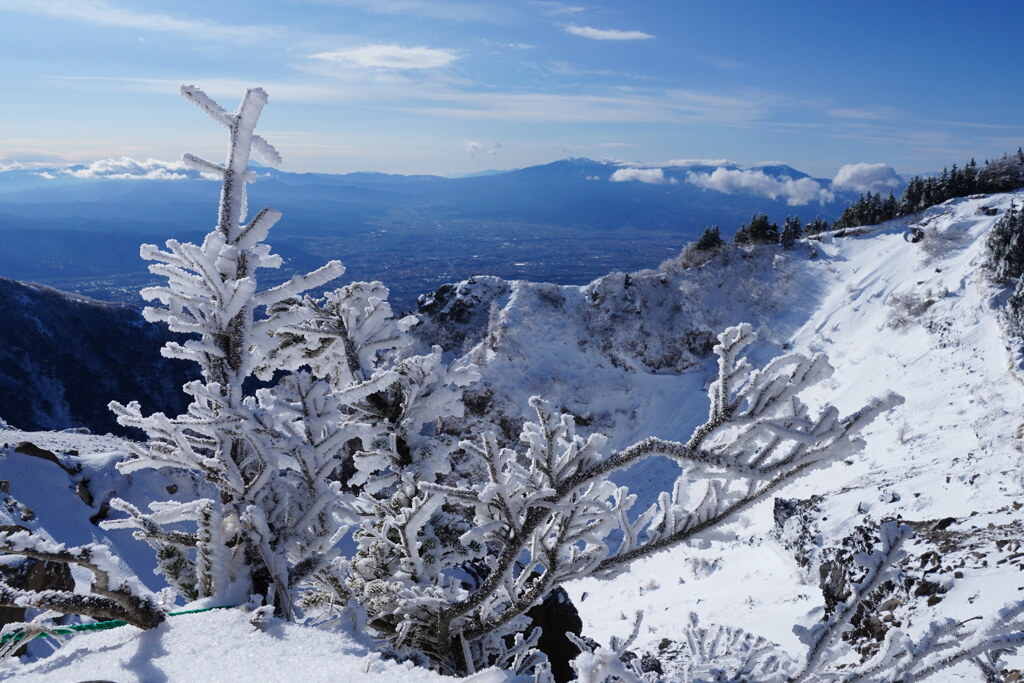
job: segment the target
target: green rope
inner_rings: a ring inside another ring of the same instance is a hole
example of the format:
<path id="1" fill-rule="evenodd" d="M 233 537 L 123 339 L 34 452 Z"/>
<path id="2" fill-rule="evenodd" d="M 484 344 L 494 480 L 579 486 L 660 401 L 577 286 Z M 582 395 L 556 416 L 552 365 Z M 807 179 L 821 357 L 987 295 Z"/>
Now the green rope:
<path id="1" fill-rule="evenodd" d="M 107 630 L 127 625 L 127 621 L 116 619 L 112 620 L 64 626 L 54 629 L 47 633 L 36 634 L 35 638 L 48 637 L 51 633 L 64 635 L 82 632 Z M 231 609 L 239 605 L 227 605 L 171 612 L 166 616 L 175 616 L 205 612 L 220 609 Z M 21 631 L 0 636 L 0 645 L 12 641 L 21 641 L 24 637 L 26 632 Z"/>

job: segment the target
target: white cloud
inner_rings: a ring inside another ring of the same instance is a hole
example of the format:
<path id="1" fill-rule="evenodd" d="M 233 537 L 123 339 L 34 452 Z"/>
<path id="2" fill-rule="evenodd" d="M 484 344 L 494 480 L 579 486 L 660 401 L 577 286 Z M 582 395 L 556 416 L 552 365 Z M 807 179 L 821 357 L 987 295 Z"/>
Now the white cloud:
<path id="1" fill-rule="evenodd" d="M 712 166 L 718 167 L 734 163 L 727 159 L 697 159 L 681 159 L 671 160 L 662 164 L 658 164 L 659 166 L 670 167 Z"/>
<path id="2" fill-rule="evenodd" d="M 371 44 L 363 46 L 313 54 L 310 58 L 324 61 L 358 66 L 368 68 L 395 70 L 409 70 L 438 68 L 446 66 L 460 57 L 455 51 L 441 48 L 417 47 L 405 47 L 393 44 Z"/>
<path id="3" fill-rule="evenodd" d="M 186 34 L 196 37 L 223 39 L 246 42 L 268 39 L 279 34 L 279 30 L 273 27 L 224 25 L 209 20 L 178 17 L 162 14 L 139 12 L 120 8 L 102 0 L 1 0 L 0 9 L 26 12 L 97 25 Z"/>
<path id="4" fill-rule="evenodd" d="M 618 41 L 629 40 L 642 40 L 655 38 L 655 36 L 636 30 L 625 31 L 619 30 L 607 30 L 599 29 L 587 26 L 580 26 L 570 25 L 565 27 L 566 31 L 571 34 L 591 39 L 600 40 L 614 40 Z"/>
<path id="5" fill-rule="evenodd" d="M 858 192 L 879 192 L 892 189 L 899 186 L 901 182 L 894 168 L 884 163 L 871 164 L 863 163 L 849 164 L 845 165 L 839 169 L 832 181 L 832 186 L 837 188 L 854 190 Z"/>
<path id="6" fill-rule="evenodd" d="M 892 111 L 887 109 L 878 108 L 839 107 L 826 109 L 825 113 L 831 116 L 838 118 L 861 120 L 878 120 L 890 117 L 892 116 Z"/>
<path id="7" fill-rule="evenodd" d="M 609 179 L 613 182 L 620 182 L 637 181 L 649 184 L 657 184 L 676 183 L 675 179 L 666 178 L 662 169 L 660 168 L 645 169 L 641 168 L 622 168 L 615 171 Z"/>
<path id="8" fill-rule="evenodd" d="M 811 178 L 777 178 L 758 170 L 725 169 L 720 167 L 711 173 L 687 172 L 687 182 L 703 188 L 730 194 L 744 193 L 767 197 L 774 200 L 783 197 L 789 206 L 801 206 L 816 200 L 820 203 L 832 202 L 834 195 Z"/>
<path id="9" fill-rule="evenodd" d="M 727 97 L 692 91 L 675 90 L 656 95 L 621 92 L 610 94 L 480 93 L 434 88 L 433 90 L 421 89 L 418 93 L 426 100 L 432 99 L 438 104 L 419 107 L 419 111 L 437 116 L 483 120 L 594 122 L 617 122 L 640 123 L 670 122 L 677 123 L 700 120 L 713 121 L 719 124 L 748 126 L 762 118 L 769 109 L 769 103 L 738 97 Z"/>
<path id="10" fill-rule="evenodd" d="M 0 173 L 15 171 L 29 171 L 41 177 L 47 178 L 51 178 L 55 177 L 47 171 L 58 165 L 66 162 L 62 159 L 59 161 L 30 161 L 24 162 L 14 159 L 0 160 Z"/>
<path id="11" fill-rule="evenodd" d="M 126 157 L 94 161 L 82 168 L 64 169 L 63 174 L 83 179 L 134 179 L 157 180 L 174 180 L 200 177 L 198 172 L 191 170 L 182 162 L 169 162 L 153 159 L 142 161 Z"/>
<path id="12" fill-rule="evenodd" d="M 592 94 L 562 94 L 531 92 L 474 91 L 464 84 L 454 81 L 413 82 L 402 73 L 339 68 L 324 60 L 307 60 L 307 67 L 318 75 L 338 76 L 330 79 L 285 79 L 261 82 L 274 103 L 352 104 L 370 102 L 377 107 L 388 107 L 421 115 L 450 119 L 529 122 L 612 123 L 682 123 L 708 121 L 719 125 L 750 127 L 765 119 L 777 106 L 772 96 L 726 95 L 679 89 L 649 93 L 645 91 L 613 90 Z M 110 89 L 123 89 L 164 94 L 176 92 L 181 82 L 177 79 L 87 76 L 55 76 L 51 80 L 94 84 Z M 197 83 L 208 94 L 222 102 L 233 102 L 252 85 L 251 81 L 229 78 L 204 78 Z M 81 157 L 94 158 L 106 152 L 98 151 Z M 8 157 L 23 153 L 10 150 Z"/>
<path id="13" fill-rule="evenodd" d="M 471 157 L 475 157 L 479 155 L 487 155 L 496 156 L 501 147 L 501 143 L 488 143 L 469 140 L 464 140 L 464 144 L 465 148 Z"/>
<path id="14" fill-rule="evenodd" d="M 507 16 L 507 8 L 498 3 L 479 0 L 462 1 L 454 0 L 317 0 L 317 3 L 356 8 L 365 12 L 381 15 L 401 15 L 407 17 L 416 16 L 460 22 L 474 22 L 497 23 Z"/>
<path id="15" fill-rule="evenodd" d="M 553 16 L 556 15 L 575 14 L 585 11 L 585 8 L 580 6 L 567 5 L 561 2 L 537 0 L 533 0 L 529 4 L 539 7 L 544 14 Z"/>

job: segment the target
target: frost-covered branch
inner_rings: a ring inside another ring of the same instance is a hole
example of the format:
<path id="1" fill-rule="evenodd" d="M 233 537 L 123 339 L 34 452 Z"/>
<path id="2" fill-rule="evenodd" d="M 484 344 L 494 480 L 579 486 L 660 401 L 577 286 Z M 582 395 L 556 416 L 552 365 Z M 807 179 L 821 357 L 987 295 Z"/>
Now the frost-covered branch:
<path id="1" fill-rule="evenodd" d="M 570 663 L 576 675 L 575 683 L 604 683 L 608 681 L 619 681 L 623 683 L 644 683 L 649 680 L 653 681 L 652 677 L 644 676 L 637 666 L 636 658 L 629 661 L 623 656 L 638 636 L 643 614 L 638 611 L 635 615 L 631 634 L 624 640 L 613 637 L 608 647 L 596 647 L 571 633 L 567 635 L 581 653 Z"/>
<path id="2" fill-rule="evenodd" d="M 387 513 L 385 523 L 364 524 L 360 555 L 352 567 L 375 568 L 364 575 L 378 581 L 372 589 L 389 598 L 383 602 L 367 601 L 383 632 L 434 656 L 446 671 L 462 672 L 487 663 L 488 641 L 510 635 L 521 627 L 524 613 L 562 583 L 581 576 L 611 576 L 636 559 L 697 538 L 710 539 L 741 512 L 807 471 L 849 456 L 864 448 L 858 433 L 879 414 L 903 401 L 892 394 L 843 419 L 832 406 L 813 417 L 798 396 L 805 388 L 829 376 L 832 370 L 824 356 L 784 355 L 755 372 L 739 352 L 755 338 L 749 325 L 742 325 L 720 334 L 718 379 L 710 386 L 710 415 L 685 444 L 650 438 L 607 457 L 600 452 L 607 440 L 601 435 L 578 436 L 572 416 L 558 414 L 537 396 L 530 400 L 537 418 L 523 426 L 523 452 L 501 447 L 492 434 L 461 445 L 480 462 L 488 480 L 470 489 L 424 481 L 390 504 L 399 511 Z M 673 487 L 639 515 L 631 510 L 637 497 L 608 481 L 608 474 L 654 456 L 673 458 L 683 470 Z M 468 562 L 481 569 L 469 587 L 451 583 L 449 573 Z M 424 566 L 436 567 L 430 576 L 416 569 Z M 472 510 L 460 525 L 458 510 Z M 437 510 L 431 519 L 415 510 Z M 357 588 L 370 590 L 365 579 Z"/>
<path id="3" fill-rule="evenodd" d="M 109 548 L 100 544 L 91 544 L 69 548 L 26 531 L 0 533 L 0 553 L 19 555 L 41 561 L 80 566 L 90 571 L 93 576 L 89 595 L 60 590 L 45 590 L 39 591 L 18 589 L 0 581 L 0 605 L 15 607 L 31 607 L 68 614 L 76 614 L 103 620 L 118 619 L 143 629 L 155 627 L 165 619 L 164 614 L 150 595 L 136 581 L 122 578 Z"/>
<path id="4" fill-rule="evenodd" d="M 909 527 L 890 522 L 880 527 L 881 549 L 870 554 L 861 554 L 855 557 L 855 561 L 867 570 L 865 577 L 853 586 L 850 598 L 837 607 L 831 618 L 810 628 L 795 627 L 793 631 L 808 648 L 806 660 L 802 668 L 791 680 L 795 683 L 811 679 L 820 673 L 823 664 L 836 657 L 830 650 L 840 641 L 840 634 L 854 616 L 864 599 L 891 576 L 894 563 L 904 556 L 902 545 L 913 534 Z"/>
<path id="5" fill-rule="evenodd" d="M 909 527 L 890 521 L 880 527 L 878 549 L 855 556 L 855 561 L 866 570 L 863 578 L 853 585 L 849 598 L 835 609 L 829 618 L 809 628 L 794 627 L 795 632 L 808 649 L 800 662 L 771 642 L 738 629 L 720 626 L 700 627 L 694 614 L 680 641 L 682 648 L 672 662 L 673 674 L 686 683 L 719 683 L 723 681 L 756 681 L 760 683 L 791 683 L 829 681 L 845 683 L 913 683 L 926 680 L 958 664 L 970 663 L 977 666 L 986 681 L 1002 681 L 1003 655 L 1024 645 L 1024 600 L 1009 604 L 988 621 L 977 618 L 958 622 L 952 618 L 936 622 L 916 641 L 898 628 L 890 629 L 877 653 L 866 661 L 851 664 L 847 656 L 849 648 L 842 643 L 842 634 L 857 611 L 870 604 L 871 596 L 897 573 L 897 562 L 907 554 L 901 548 L 912 532 Z M 581 648 L 583 666 L 591 666 L 594 660 L 588 648 Z M 622 680 L 639 680 L 639 673 L 635 671 L 633 679 L 619 674 Z"/>
<path id="6" fill-rule="evenodd" d="M 1024 601 L 1013 602 L 1003 607 L 994 617 L 976 624 L 974 619 L 959 622 L 951 618 L 934 622 L 917 641 L 896 627 L 889 630 L 879 650 L 872 658 L 855 666 L 836 666 L 843 653 L 839 638 L 843 630 L 871 593 L 893 576 L 895 563 L 903 556 L 902 545 L 912 535 L 909 528 L 890 521 L 879 528 L 880 546 L 876 551 L 855 556 L 855 561 L 867 570 L 863 579 L 852 587 L 851 597 L 838 607 L 829 619 L 810 628 L 795 627 L 794 631 L 809 648 L 805 661 L 798 672 L 785 680 L 790 682 L 832 680 L 848 683 L 910 683 L 924 680 L 958 664 L 970 662 L 984 671 L 998 670 L 1001 655 L 1024 645 Z"/>
<path id="7" fill-rule="evenodd" d="M 338 422 L 338 401 L 309 377 L 298 375 L 256 395 L 245 385 L 278 346 L 277 331 L 298 322 L 303 313 L 280 305 L 330 281 L 345 271 L 338 261 L 266 289 L 259 288 L 258 270 L 281 267 L 281 259 L 263 242 L 282 213 L 265 207 L 246 224 L 246 184 L 256 178 L 247 165 L 252 150 L 273 166 L 281 162 L 276 150 L 253 131 L 268 95 L 260 88 L 248 90 L 238 110 L 231 114 L 195 86 L 182 86 L 181 94 L 229 131 L 229 146 L 223 166 L 187 154 L 184 161 L 194 168 L 220 175 L 223 180 L 217 226 L 199 246 L 168 239 L 165 250 L 145 244 L 139 253 L 155 262 L 149 270 L 168 279 L 165 285 L 142 290 L 145 299 L 163 304 L 144 309 L 147 320 L 165 322 L 172 331 L 194 335 L 184 343 L 168 343 L 162 351 L 167 356 L 198 362 L 204 378 L 183 387 L 193 401 L 184 416 L 143 415 L 138 403 L 110 404 L 120 423 L 145 430 L 150 441 L 132 449 L 133 458 L 119 465 L 124 473 L 144 468 L 185 468 L 201 474 L 217 491 L 210 500 L 153 507 L 147 514 L 118 502 L 113 505 L 131 515 L 123 522 L 156 549 L 161 567 L 173 584 L 189 598 L 220 594 L 239 581 L 250 584 L 247 590 L 268 596 L 282 615 L 291 616 L 295 581 L 330 563 L 342 528 L 341 493 L 333 475 L 346 442 L 359 435 Z M 195 525 L 196 532 L 165 531 L 176 522 Z"/>
<path id="8" fill-rule="evenodd" d="M 16 655 L 27 642 L 38 637 L 46 637 L 58 643 L 70 637 L 71 633 L 57 625 L 56 620 L 64 615 L 60 612 L 49 610 L 43 610 L 29 622 L 11 622 L 4 625 L 0 632 L 0 660 Z"/>
<path id="9" fill-rule="evenodd" d="M 317 376 L 329 380 L 342 404 L 347 423 L 361 426 L 361 448 L 352 455 L 356 471 L 347 484 L 379 491 L 395 485 L 403 474 L 428 482 L 450 470 L 450 455 L 457 445 L 434 434 L 424 439 L 424 428 L 441 418 L 462 416 L 464 407 L 461 401 L 463 388 L 480 378 L 474 365 L 446 366 L 442 361 L 440 347 L 434 347 L 429 354 L 395 358 L 411 341 L 407 331 L 415 319 L 395 319 L 387 299 L 389 291 L 380 282 L 356 282 L 326 294 L 322 300 L 307 297 L 282 302 L 273 309 L 276 314 L 294 316 L 297 321 L 276 331 L 277 345 L 263 374 L 273 367 L 293 369 L 306 366 Z"/>
<path id="10" fill-rule="evenodd" d="M 962 663 L 969 662 L 978 667 L 984 675 L 1002 668 L 1000 661 L 1003 655 L 1024 646 L 1024 600 L 1006 604 L 995 616 L 976 625 L 971 620 L 958 622 L 951 618 L 932 623 L 926 633 L 916 641 L 898 629 L 891 629 L 878 654 L 842 678 L 844 682 L 895 683 L 909 683 L 924 680 Z"/>

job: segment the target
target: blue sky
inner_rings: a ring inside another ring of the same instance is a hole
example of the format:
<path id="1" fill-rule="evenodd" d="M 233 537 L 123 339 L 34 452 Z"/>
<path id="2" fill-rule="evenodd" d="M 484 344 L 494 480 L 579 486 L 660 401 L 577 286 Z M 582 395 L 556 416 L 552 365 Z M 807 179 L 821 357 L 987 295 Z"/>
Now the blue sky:
<path id="1" fill-rule="evenodd" d="M 0 84 L 0 162 L 78 162 L 120 156 L 174 160 L 186 150 L 217 159 L 223 154 L 223 132 L 177 95 L 178 83 L 195 83 L 233 110 L 246 86 L 263 85 L 271 96 L 259 129 L 284 155 L 286 171 L 456 173 L 533 165 L 572 156 L 654 163 L 693 158 L 730 159 L 743 165 L 779 160 L 823 178 L 849 162 L 887 163 L 902 173 L 928 172 L 974 156 L 981 160 L 1024 145 L 1024 93 L 1019 35 L 1024 22 L 1024 2 L 916 2 L 640 0 L 596 4 L 522 0 L 281 0 L 155 2 L 146 0 L 0 0 Z"/>

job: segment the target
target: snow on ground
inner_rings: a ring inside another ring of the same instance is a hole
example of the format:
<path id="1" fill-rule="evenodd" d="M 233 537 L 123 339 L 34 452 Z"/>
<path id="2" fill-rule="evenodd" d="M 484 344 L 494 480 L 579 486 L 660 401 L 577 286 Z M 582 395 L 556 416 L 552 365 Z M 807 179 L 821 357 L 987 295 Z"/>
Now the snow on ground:
<path id="1" fill-rule="evenodd" d="M 103 530 L 95 523 L 107 517 L 109 500 L 115 496 L 123 498 L 145 510 L 149 502 L 171 498 L 178 500 L 200 497 L 200 485 L 186 474 L 152 470 L 125 476 L 115 469 L 116 463 L 127 457 L 129 444 L 123 439 L 109 435 L 102 436 L 82 433 L 72 430 L 60 432 L 29 432 L 13 429 L 0 429 L 0 480 L 7 481 L 9 495 L 32 512 L 33 525 L 44 530 L 56 540 L 70 546 L 99 542 L 115 547 L 118 559 L 151 590 L 158 590 L 165 585 L 162 578 L 155 575 L 156 561 L 153 551 L 146 544 L 133 539 L 131 530 Z"/>
<path id="2" fill-rule="evenodd" d="M 274 621 L 263 630 L 254 627 L 243 610 L 233 609 L 171 617 L 159 627 L 144 632 L 131 626 L 75 636 L 52 655 L 29 665 L 0 671 L 0 680 L 47 683 L 59 680 L 116 681 L 120 683 L 152 683 L 196 681 L 207 683 L 250 681 L 297 681 L 310 682 L 360 681 L 386 683 L 438 683 L 456 680 L 412 665 L 383 660 L 369 645 L 347 634 Z M 474 683 L 497 683 L 515 679 L 504 672 L 490 670 L 462 680 Z"/>
<path id="3" fill-rule="evenodd" d="M 1024 194 L 950 201 L 915 218 L 926 237 L 916 244 L 907 240 L 908 221 L 896 221 L 860 235 L 831 236 L 786 260 L 756 257 L 731 263 L 718 286 L 707 270 L 683 271 L 663 280 L 648 273 L 644 285 L 652 288 L 629 317 L 620 318 L 621 300 L 603 314 L 594 300 L 630 291 L 622 275 L 581 288 L 513 283 L 496 303 L 490 343 L 482 343 L 467 355 L 483 364 L 484 385 L 508 406 L 525 407 L 528 395 L 538 392 L 612 438 L 609 448 L 620 448 L 648 435 L 684 440 L 706 415 L 709 363 L 681 350 L 644 343 L 645 358 L 668 358 L 666 368 L 641 367 L 628 358 L 629 329 L 651 338 L 659 330 L 716 329 L 752 318 L 763 335 L 751 358 L 760 365 L 784 348 L 828 354 L 837 371 L 831 379 L 807 392 L 809 400 L 836 403 L 844 414 L 857 409 L 872 396 L 891 389 L 905 396 L 906 403 L 871 426 L 863 455 L 817 472 L 777 494 L 788 499 L 825 495 L 818 527 L 826 545 L 847 534 L 868 515 L 874 520 L 897 516 L 919 524 L 911 552 L 939 549 L 940 581 L 955 584 L 936 605 L 910 612 L 905 627 L 915 633 L 939 615 L 962 619 L 991 614 L 1003 603 L 1023 597 L 1024 481 L 1019 437 L 1024 388 L 1000 329 L 992 289 L 979 269 L 985 234 L 996 218 L 979 211 L 983 205 L 1003 210 Z M 629 572 L 611 581 L 582 580 L 566 586 L 584 621 L 584 633 L 601 642 L 629 633 L 634 610 L 645 613 L 638 648 L 655 649 L 661 640 L 679 637 L 691 611 L 705 624 L 733 625 L 773 640 L 795 654 L 803 652 L 790 627 L 820 619 L 822 597 L 816 581 L 770 533 L 773 524 L 771 504 L 766 502 L 743 517 L 735 541 L 703 548 L 678 548 L 637 562 Z M 266 634 L 253 629 L 242 612 L 231 610 L 175 618 L 149 634 L 128 628 L 76 637 L 53 656 L 16 671 L 18 680 L 86 679 L 135 680 L 384 680 L 438 680 L 438 676 L 382 661 L 349 636 L 275 623 Z M 142 504 L 149 489 L 167 482 L 108 480 L 111 464 L 126 451 L 122 440 L 67 433 L 29 434 L 0 430 L 2 476 L 11 481 L 11 494 L 39 512 L 41 524 L 62 540 L 75 544 L 105 537 L 88 519 L 102 502 L 84 503 L 75 494 L 76 483 L 86 478 L 103 497 L 117 491 Z M 648 502 L 671 484 L 676 467 L 664 461 L 653 461 L 617 477 Z M 82 472 L 70 476 L 52 463 L 30 461 L 10 451 L 22 440 L 56 452 L 78 451 Z M 125 557 L 145 581 L 152 562 L 132 554 L 149 552 L 141 543 L 108 535 Z M 81 511 L 78 520 L 46 519 L 57 498 Z M 759 272 L 776 291 L 770 297 L 754 285 Z M 657 308 L 678 294 L 682 304 L 671 314 Z M 975 680 L 974 671 L 964 669 L 941 680 Z M 940 531 L 932 523 L 945 517 L 956 520 Z"/>
<path id="4" fill-rule="evenodd" d="M 948 533 L 970 549 L 950 550 L 945 559 L 964 575 L 938 605 L 912 617 L 911 632 L 940 615 L 961 619 L 990 614 L 1004 603 L 1024 597 L 1024 568 L 1014 553 L 1019 545 L 1024 485 L 1019 434 L 1024 388 L 1012 364 L 991 300 L 994 293 L 979 269 L 986 231 L 997 218 L 980 215 L 981 205 L 1005 209 L 1020 194 L 952 201 L 919 217 L 926 239 L 916 244 L 906 240 L 906 221 L 894 222 L 866 235 L 826 239 L 823 258 L 808 263 L 820 276 L 821 304 L 790 338 L 795 351 L 827 353 L 836 369 L 833 379 L 807 392 L 808 397 L 835 403 L 846 414 L 889 388 L 905 396 L 906 404 L 876 422 L 866 433 L 867 447 L 860 457 L 815 473 L 778 493 L 789 499 L 829 493 L 822 511 L 821 530 L 825 538 L 841 538 L 868 513 L 874 520 L 899 516 L 910 522 L 956 518 Z M 707 549 L 678 548 L 637 563 L 628 574 L 612 581 L 582 580 L 568 588 L 580 609 L 588 635 L 602 641 L 627 634 L 634 609 L 645 612 L 639 645 L 651 647 L 679 632 L 689 611 L 699 614 L 702 623 L 735 626 L 778 642 L 792 652 L 803 651 L 790 628 L 795 622 L 807 625 L 820 618 L 821 595 L 816 576 L 804 576 L 791 555 L 767 535 L 774 521 L 767 503 L 747 514 L 736 542 Z M 890 323 L 894 308 L 907 292 L 934 303 L 896 329 Z M 965 668 L 947 680 L 974 680 L 977 672 Z"/>

